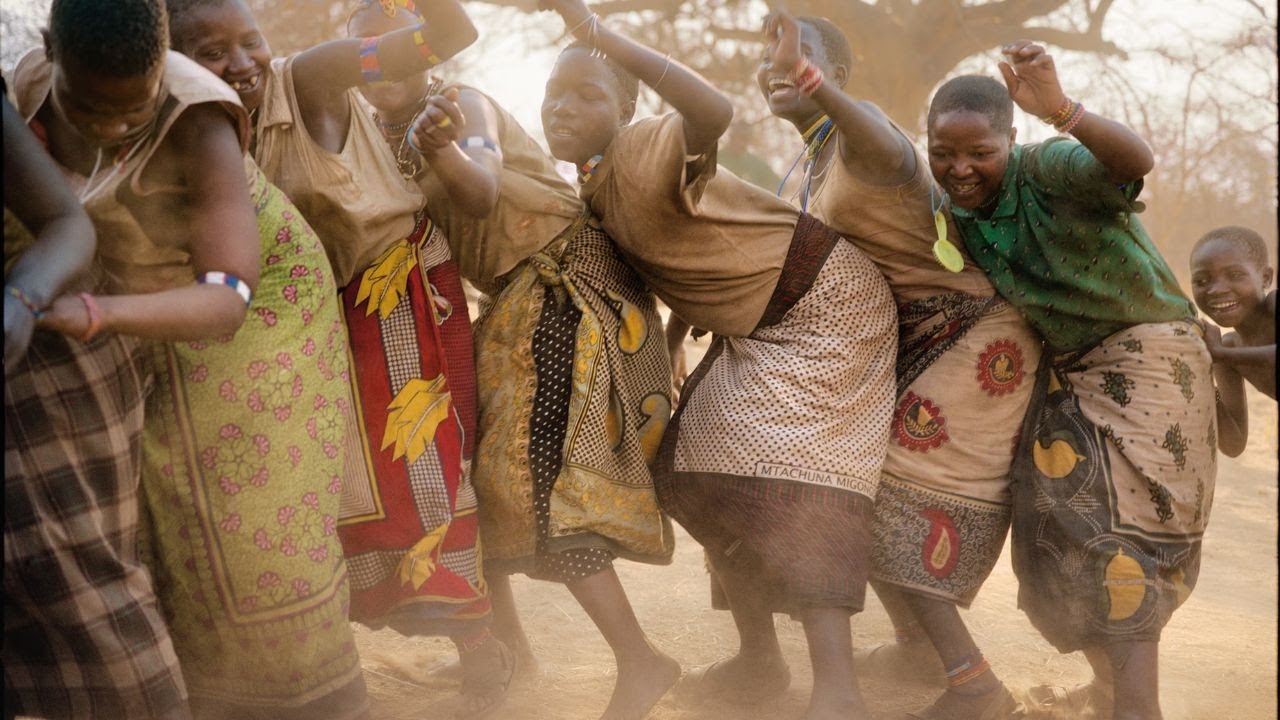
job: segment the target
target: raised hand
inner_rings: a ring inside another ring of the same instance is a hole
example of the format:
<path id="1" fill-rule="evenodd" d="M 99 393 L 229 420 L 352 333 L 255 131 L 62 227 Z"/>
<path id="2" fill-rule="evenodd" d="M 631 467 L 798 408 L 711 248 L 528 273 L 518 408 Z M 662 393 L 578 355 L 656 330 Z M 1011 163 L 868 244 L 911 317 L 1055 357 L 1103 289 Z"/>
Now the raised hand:
<path id="1" fill-rule="evenodd" d="M 585 26 L 585 21 L 590 17 L 592 13 L 583 0 L 538 0 L 538 9 L 554 11 L 559 14 L 565 22 L 566 26 L 571 32 Z"/>
<path id="2" fill-rule="evenodd" d="M 763 23 L 763 33 L 771 63 L 775 68 L 789 71 L 797 66 L 802 59 L 801 38 L 801 30 L 795 18 L 783 8 L 767 15 Z"/>
<path id="3" fill-rule="evenodd" d="M 430 155 L 458 140 L 465 119 L 461 109 L 457 103 L 458 91 L 457 87 L 450 87 L 441 94 L 429 96 L 424 108 L 415 119 L 410 130 L 413 146 L 425 155 Z"/>
<path id="4" fill-rule="evenodd" d="M 1048 117 L 1062 108 L 1067 99 L 1060 85 L 1052 57 L 1046 52 L 1044 47 L 1026 40 L 1019 40 L 1002 47 L 1002 53 L 1007 60 L 998 64 L 1012 99 L 1021 109 L 1039 118 Z"/>

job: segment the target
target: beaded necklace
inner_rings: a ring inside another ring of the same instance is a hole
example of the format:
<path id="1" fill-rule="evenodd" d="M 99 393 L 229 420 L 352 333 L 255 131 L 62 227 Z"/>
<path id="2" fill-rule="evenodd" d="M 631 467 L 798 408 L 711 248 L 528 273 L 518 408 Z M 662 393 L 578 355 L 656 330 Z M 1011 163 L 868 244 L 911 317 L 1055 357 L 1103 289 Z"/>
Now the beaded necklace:
<path id="1" fill-rule="evenodd" d="M 832 135 L 834 124 L 828 115 L 824 114 L 809 127 L 803 134 L 805 146 L 783 178 L 776 193 L 780 197 L 787 181 L 798 164 L 803 159 L 801 198 L 801 209 L 806 212 L 810 194 L 810 190 L 817 161 L 825 145 Z"/>
<path id="2" fill-rule="evenodd" d="M 382 135 L 392 148 L 399 173 L 405 180 L 414 180 L 423 170 L 422 157 L 412 146 L 408 139 L 414 122 L 425 108 L 428 96 L 435 93 L 438 83 L 433 82 L 408 118 L 408 120 L 392 123 L 384 123 L 379 113 L 375 112 L 374 117 Z"/>
<path id="3" fill-rule="evenodd" d="M 579 184 L 585 184 L 590 181 L 596 168 L 603 158 L 601 154 L 594 155 L 579 168 Z"/>

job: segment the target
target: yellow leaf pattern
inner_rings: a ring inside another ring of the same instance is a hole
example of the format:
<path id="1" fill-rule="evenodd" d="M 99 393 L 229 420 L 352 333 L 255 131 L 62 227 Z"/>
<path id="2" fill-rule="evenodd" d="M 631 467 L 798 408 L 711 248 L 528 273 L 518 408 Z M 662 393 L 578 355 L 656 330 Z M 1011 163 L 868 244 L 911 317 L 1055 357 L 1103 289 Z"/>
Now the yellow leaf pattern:
<path id="1" fill-rule="evenodd" d="M 398 305 L 404 295 L 410 273 L 417 265 L 417 257 L 416 248 L 407 241 L 403 240 L 388 249 L 363 273 L 355 304 L 367 301 L 366 317 L 377 309 L 381 318 L 386 318 Z"/>
<path id="2" fill-rule="evenodd" d="M 436 567 L 436 551 L 448 530 L 450 524 L 446 522 L 432 531 L 409 550 L 402 559 L 399 568 L 399 576 L 402 584 L 412 584 L 414 590 L 418 590 L 434 572 Z"/>
<path id="3" fill-rule="evenodd" d="M 405 385 L 388 406 L 388 419 L 381 445 L 382 451 L 394 443 L 393 459 L 406 457 L 409 463 L 415 462 L 432 444 L 438 426 L 449 417 L 450 397 L 443 374 L 432 380 L 414 379 Z"/>

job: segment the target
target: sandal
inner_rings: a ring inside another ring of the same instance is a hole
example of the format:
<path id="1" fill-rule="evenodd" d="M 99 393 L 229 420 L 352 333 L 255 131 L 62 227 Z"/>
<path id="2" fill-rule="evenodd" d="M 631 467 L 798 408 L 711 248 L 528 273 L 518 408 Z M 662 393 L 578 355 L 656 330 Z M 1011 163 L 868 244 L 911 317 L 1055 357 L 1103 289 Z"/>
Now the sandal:
<path id="1" fill-rule="evenodd" d="M 1001 684 L 986 693 L 975 696 L 967 696 L 948 690 L 931 705 L 919 711 L 907 713 L 906 717 L 915 720 L 1021 720 L 1026 717 L 1023 705 L 1014 698 L 1012 693 Z"/>
<path id="2" fill-rule="evenodd" d="M 1109 693 L 1098 687 L 1093 681 L 1068 688 L 1058 686 L 1042 685 L 1030 688 L 1024 694 L 1023 700 L 1029 719 L 1044 720 L 1110 720 L 1113 701 Z"/>
<path id="3" fill-rule="evenodd" d="M 488 716 L 501 706 L 506 697 L 516 671 L 516 657 L 506 645 L 494 637 L 478 648 L 467 653 L 462 662 L 462 684 L 460 692 L 464 700 L 464 707 L 455 714 L 455 720 L 477 720 Z"/>
<path id="4" fill-rule="evenodd" d="M 727 681 L 718 677 L 727 661 L 715 661 L 709 665 L 691 670 L 680 680 L 675 693 L 678 698 L 684 702 L 695 705 L 710 701 L 747 705 L 760 704 L 781 694 L 790 686 L 791 676 L 788 665 L 780 661 L 774 666 L 753 669 L 752 677 L 745 680 L 735 679 Z"/>

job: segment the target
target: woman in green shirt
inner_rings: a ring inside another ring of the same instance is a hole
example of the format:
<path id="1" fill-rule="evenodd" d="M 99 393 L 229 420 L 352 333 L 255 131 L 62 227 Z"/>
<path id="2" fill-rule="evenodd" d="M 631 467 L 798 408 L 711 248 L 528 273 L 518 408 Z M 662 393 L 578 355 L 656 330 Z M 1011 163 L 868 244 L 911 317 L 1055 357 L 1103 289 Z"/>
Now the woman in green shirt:
<path id="1" fill-rule="evenodd" d="M 1215 477 L 1215 417 L 1209 359 L 1192 307 L 1135 215 L 1143 206 L 1135 200 L 1153 163 L 1149 147 L 1133 132 L 1119 123 L 1086 112 L 1062 92 L 1051 57 L 1038 45 L 1021 41 L 1006 46 L 1000 69 L 1008 89 L 992 78 L 965 75 L 946 82 L 936 93 L 927 116 L 930 169 L 948 195 L 955 221 L 971 254 L 998 289 L 1045 339 L 1045 352 L 1013 471 L 1013 562 L 1020 581 L 1019 603 L 1039 630 L 1062 652 L 1084 650 L 1101 682 L 1094 682 L 1093 699 L 1114 695 L 1114 718 L 1159 719 L 1157 661 L 1160 630 L 1195 585 Z M 1075 137 L 1017 146 L 1012 121 L 1013 103 Z"/>

